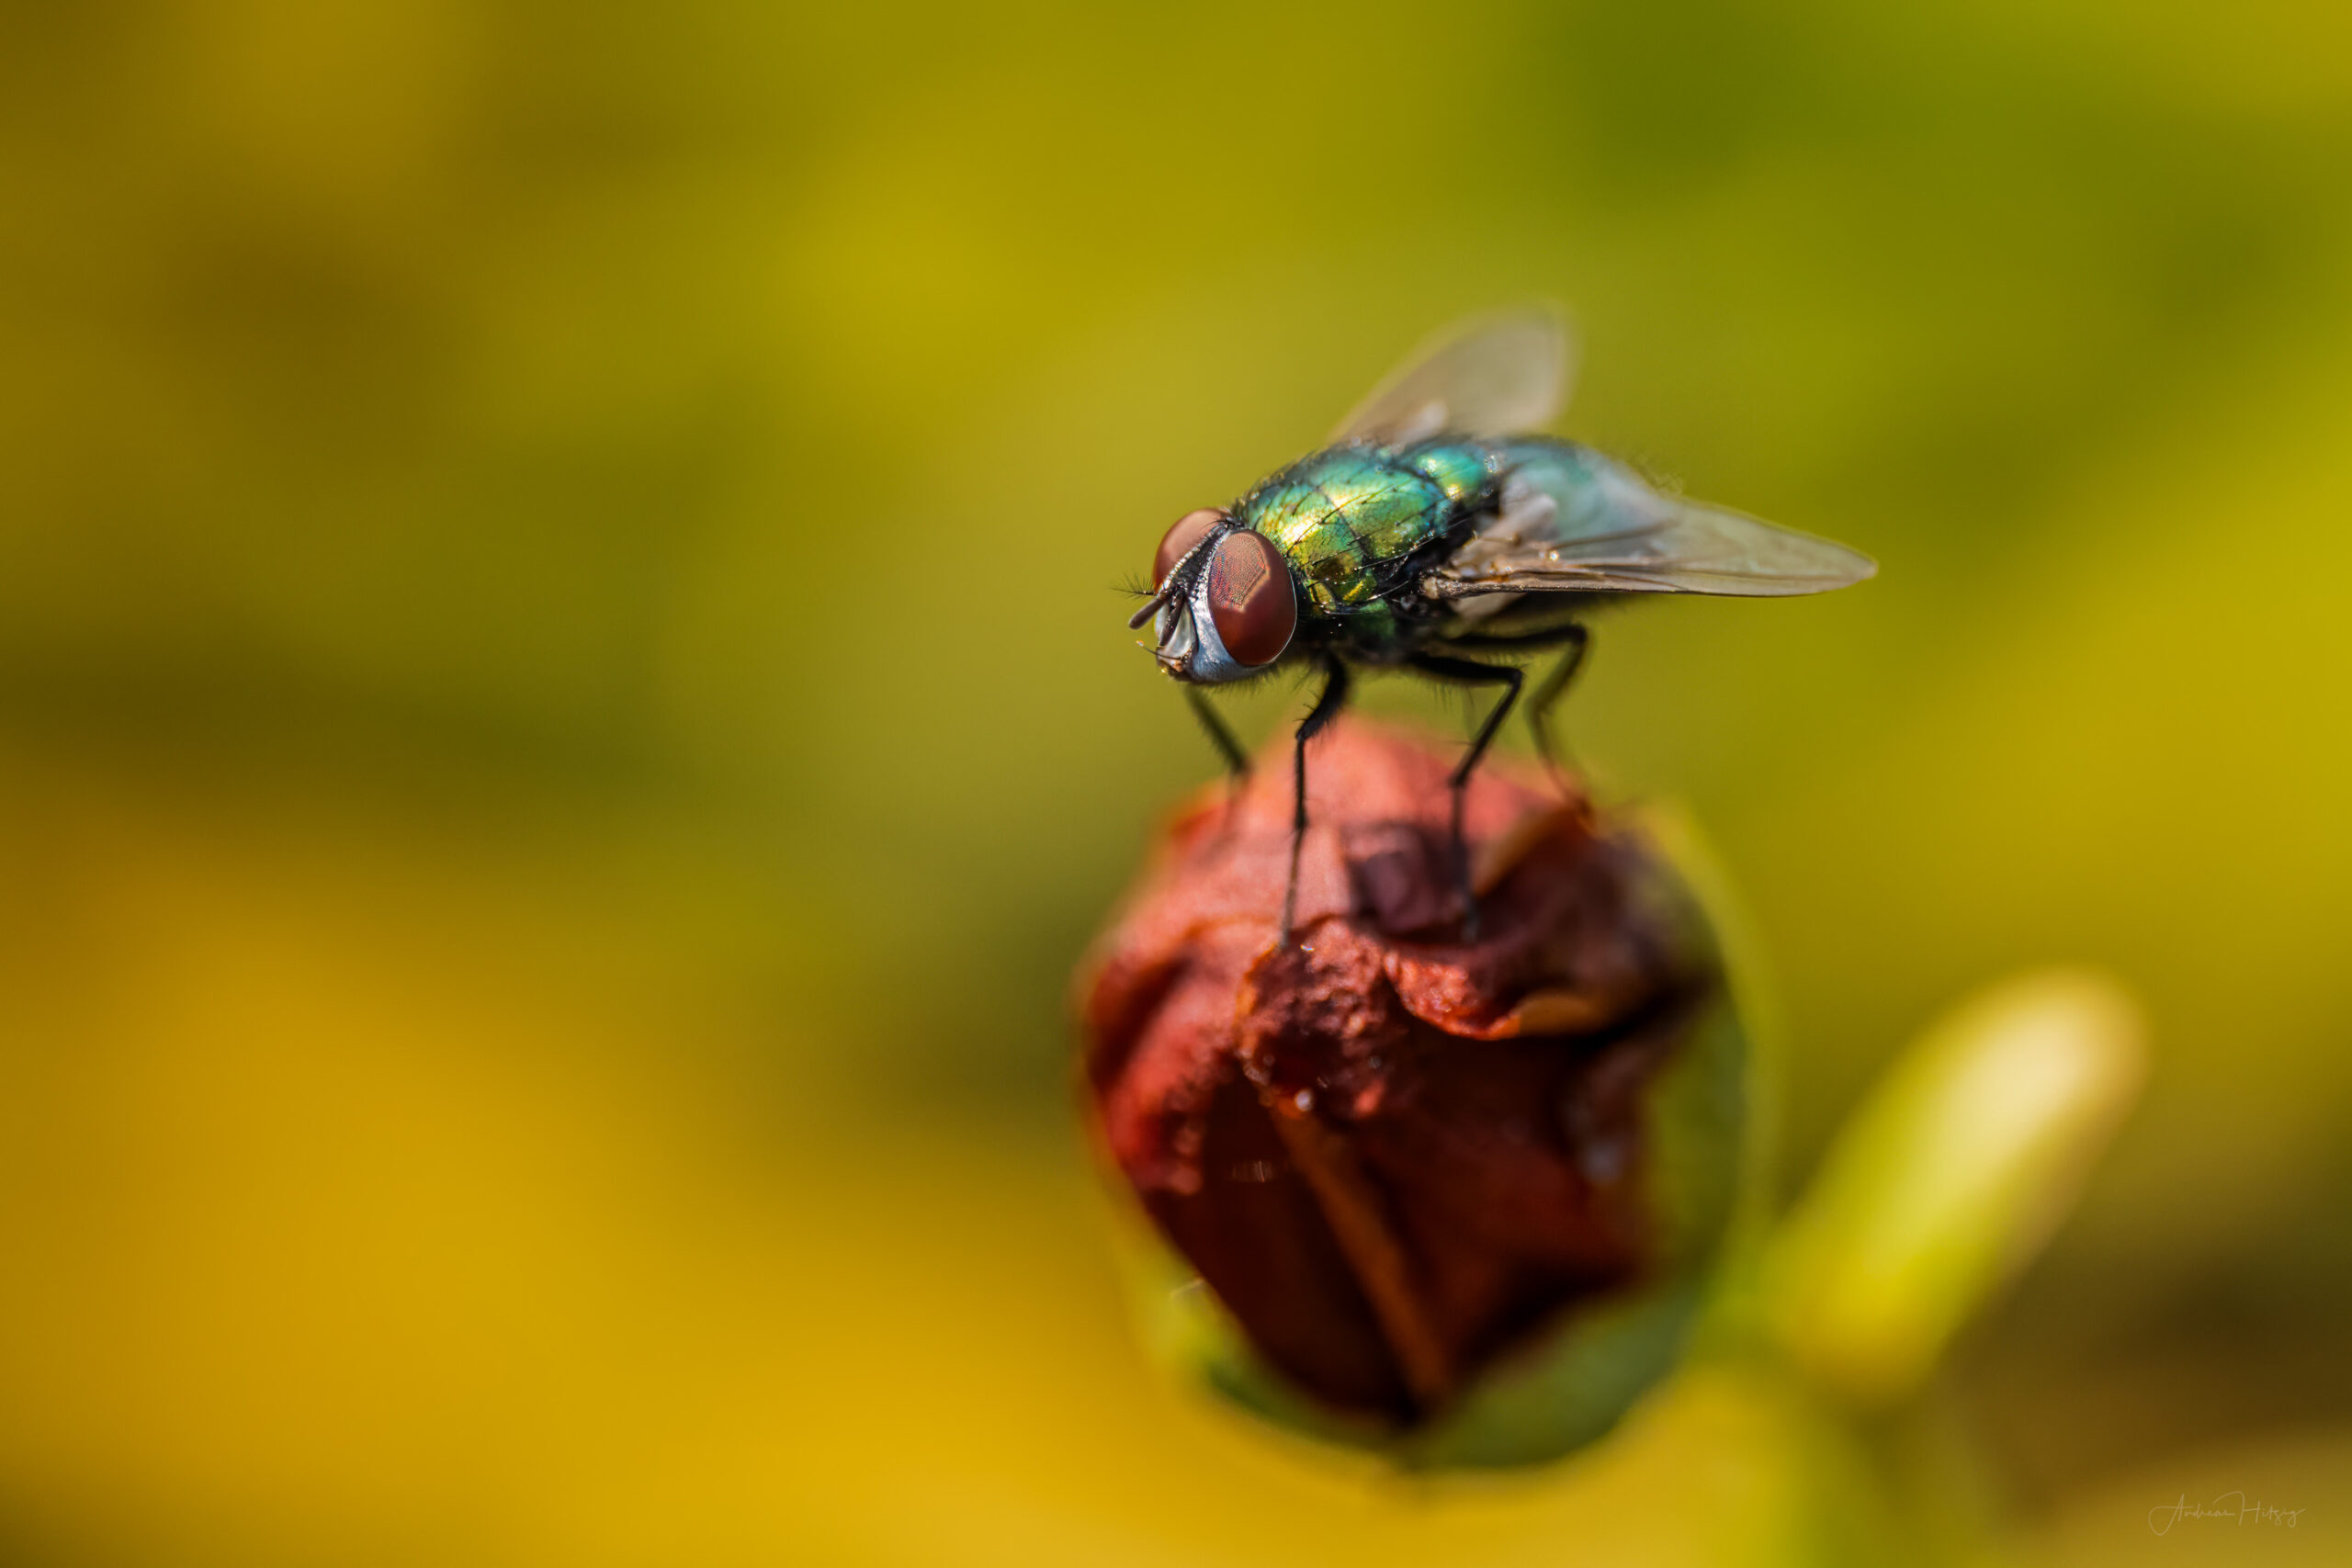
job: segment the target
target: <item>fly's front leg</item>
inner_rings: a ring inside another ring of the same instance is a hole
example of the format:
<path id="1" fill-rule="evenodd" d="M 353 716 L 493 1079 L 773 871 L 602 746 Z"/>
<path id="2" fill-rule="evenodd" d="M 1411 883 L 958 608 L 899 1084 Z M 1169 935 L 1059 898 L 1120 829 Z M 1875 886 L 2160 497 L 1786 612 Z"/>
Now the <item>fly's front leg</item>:
<path id="1" fill-rule="evenodd" d="M 1566 646 L 1559 660 L 1529 699 L 1528 722 L 1539 755 L 1565 796 L 1568 792 L 1550 722 L 1551 710 L 1579 671 L 1589 649 L 1589 628 L 1577 624 L 1563 629 L 1561 639 Z"/>
<path id="2" fill-rule="evenodd" d="M 1187 683 L 1182 689 L 1191 710 L 1217 751 L 1229 775 L 1236 780 L 1246 779 L 1251 770 L 1250 761 L 1230 730 L 1210 703 L 1202 686 Z"/>
<path id="3" fill-rule="evenodd" d="M 1315 705 L 1299 726 L 1295 739 L 1295 787 L 1294 829 L 1280 924 L 1279 945 L 1287 948 L 1291 943 L 1303 841 L 1308 820 L 1306 799 L 1306 754 L 1307 743 L 1334 718 L 1345 704 L 1350 682 L 1346 666 L 1334 657 L 1325 656 L 1326 682 Z"/>
<path id="4" fill-rule="evenodd" d="M 1216 748 L 1227 772 L 1227 823 L 1229 828 L 1235 807 L 1251 772 L 1250 760 L 1201 687 L 1188 682 L 1182 689 L 1193 714 Z"/>
<path id="5" fill-rule="evenodd" d="M 1467 783 L 1492 740 L 1516 702 L 1523 682 L 1523 672 L 1515 666 L 1498 666 L 1432 654 L 1419 654 L 1409 661 L 1412 667 L 1436 678 L 1466 684 L 1500 684 L 1508 688 L 1483 722 L 1464 755 L 1450 777 L 1451 803 L 1451 840 L 1464 911 L 1464 933 L 1465 941 L 1476 942 L 1479 932 L 1479 917 L 1464 830 L 1464 811 Z"/>

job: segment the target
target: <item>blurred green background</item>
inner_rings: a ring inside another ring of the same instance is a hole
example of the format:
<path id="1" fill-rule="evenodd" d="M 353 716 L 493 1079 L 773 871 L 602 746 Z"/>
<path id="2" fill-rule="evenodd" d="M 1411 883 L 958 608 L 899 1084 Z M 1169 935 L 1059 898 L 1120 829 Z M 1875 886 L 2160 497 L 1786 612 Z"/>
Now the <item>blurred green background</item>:
<path id="1" fill-rule="evenodd" d="M 2336 6 L 1697 4 L 1053 6 L 451 4 L 437 0 L 10 0 L 0 20 L 0 1558 L 34 1562 L 1293 1562 L 1327 1552 L 1554 1562 L 1603 1537 L 1626 1559 L 1712 1561 L 1710 1496 L 1762 1497 L 1792 1449 L 1704 1378 L 1597 1459 L 1606 1522 L 1533 1488 L 1422 1507 L 1202 1411 L 1152 1378 L 1126 1334 L 1069 1105 L 1066 977 L 1159 812 L 1214 771 L 1207 749 L 1120 623 L 1160 529 L 1308 446 L 1398 354 L 1451 317 L 1538 294 L 1572 306 L 1587 367 L 1564 427 L 1723 502 L 1870 549 L 1882 579 L 1818 603 L 1659 604 L 1604 624 L 1567 732 L 1612 799 L 1689 802 L 1753 907 L 1791 1041 L 1781 1168 L 1793 1185 L 1883 1058 L 1957 992 L 2025 962 L 2091 960 L 2138 988 L 2155 1028 L 2150 1094 L 2048 1258 L 1961 1354 L 1947 1393 L 2007 1517 L 2066 1561 L 2140 1561 L 2149 1506 L 2239 1485 L 2317 1514 L 2352 1506 L 2352 20 Z M 1374 710 L 1461 722 L 1435 698 L 1375 688 Z M 1263 735 L 1295 699 L 1274 692 L 1241 713 Z"/>

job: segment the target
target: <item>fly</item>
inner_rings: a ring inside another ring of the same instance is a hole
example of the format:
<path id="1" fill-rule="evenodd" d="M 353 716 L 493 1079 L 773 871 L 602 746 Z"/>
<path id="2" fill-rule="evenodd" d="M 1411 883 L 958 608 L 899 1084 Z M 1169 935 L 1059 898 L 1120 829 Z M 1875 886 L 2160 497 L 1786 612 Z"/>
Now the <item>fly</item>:
<path id="1" fill-rule="evenodd" d="M 1597 600 L 1661 592 L 1773 598 L 1826 592 L 1871 577 L 1875 563 L 1850 548 L 1739 513 L 1659 493 L 1626 466 L 1584 446 L 1534 434 L 1556 415 L 1567 380 L 1567 333 L 1554 312 L 1532 310 L 1476 321 L 1443 335 L 1377 387 L 1318 450 L 1262 480 L 1231 506 L 1191 511 L 1168 529 L 1157 550 L 1149 598 L 1129 625 L 1153 623 L 1159 667 L 1181 683 L 1231 773 L 1247 772 L 1248 758 L 1206 699 L 1204 691 L 1305 663 L 1321 672 L 1321 691 L 1295 734 L 1293 833 L 1280 940 L 1290 941 L 1306 811 L 1306 746 L 1344 706 L 1354 672 L 1399 669 L 1453 683 L 1502 687 L 1450 777 L 1452 844 L 1467 940 L 1476 940 L 1479 919 L 1462 829 L 1465 785 L 1520 696 L 1526 674 L 1513 658 L 1555 650 L 1560 658 L 1528 699 L 1528 718 L 1540 755 L 1555 766 L 1547 716 L 1579 668 L 1591 641 L 1584 618 Z"/>

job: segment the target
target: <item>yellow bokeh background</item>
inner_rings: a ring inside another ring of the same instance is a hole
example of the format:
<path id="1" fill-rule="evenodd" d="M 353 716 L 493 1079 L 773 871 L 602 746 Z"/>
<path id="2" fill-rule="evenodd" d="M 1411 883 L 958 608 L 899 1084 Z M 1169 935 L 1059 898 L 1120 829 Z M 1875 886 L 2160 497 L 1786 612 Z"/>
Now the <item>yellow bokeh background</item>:
<path id="1" fill-rule="evenodd" d="M 1244 1427 L 1156 1378 L 1129 1337 L 1069 1089 L 1066 978 L 1158 816 L 1214 762 L 1120 623 L 1159 529 L 1307 447 L 1399 352 L 1446 319 L 1536 295 L 1571 306 L 1586 367 L 1564 426 L 1709 498 L 1868 548 L 1882 578 L 1816 604 L 1667 604 L 1604 621 L 1566 728 L 1609 799 L 1687 803 L 1754 913 L 1788 1042 L 1779 1179 L 1796 1185 L 1880 1064 L 1956 994 L 2022 964 L 2089 961 L 2137 990 L 2154 1031 L 2148 1096 L 2048 1256 L 1961 1348 L 1937 1397 L 2007 1541 L 2054 1562 L 2142 1561 L 2149 1506 L 2240 1485 L 2311 1512 L 2275 1561 L 2327 1561 L 2352 1518 L 2352 22 L 2329 5 L 1396 4 L 1148 7 L 18 0 L 0 22 L 0 1559 L 47 1563 L 1820 1561 L 1885 1528 L 1867 1463 L 1813 1406 L 1753 1369 L 1702 1367 L 1562 1478 L 1413 1488 Z M 1458 725 L 1429 694 L 1375 688 L 1374 709 Z M 1296 702 L 1272 691 L 1238 707 L 1257 737 Z"/>

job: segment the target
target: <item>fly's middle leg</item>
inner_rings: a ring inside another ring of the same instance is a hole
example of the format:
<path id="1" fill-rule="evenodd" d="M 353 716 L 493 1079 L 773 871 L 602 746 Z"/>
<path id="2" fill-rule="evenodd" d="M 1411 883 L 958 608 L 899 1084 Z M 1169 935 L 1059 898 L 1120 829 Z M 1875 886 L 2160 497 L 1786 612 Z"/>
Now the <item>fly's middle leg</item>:
<path id="1" fill-rule="evenodd" d="M 1449 639 L 1448 648 L 1511 653 L 1529 653 L 1556 648 L 1564 649 L 1561 658 L 1528 699 L 1528 723 L 1539 755 L 1562 795 L 1569 795 L 1557 739 L 1550 723 L 1551 711 L 1579 672 L 1589 649 L 1589 629 L 1581 623 L 1571 624 L 1519 635 L 1469 635 Z"/>

